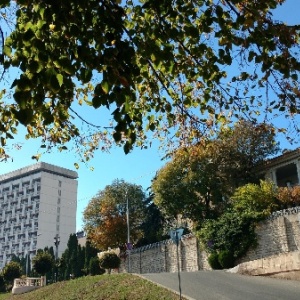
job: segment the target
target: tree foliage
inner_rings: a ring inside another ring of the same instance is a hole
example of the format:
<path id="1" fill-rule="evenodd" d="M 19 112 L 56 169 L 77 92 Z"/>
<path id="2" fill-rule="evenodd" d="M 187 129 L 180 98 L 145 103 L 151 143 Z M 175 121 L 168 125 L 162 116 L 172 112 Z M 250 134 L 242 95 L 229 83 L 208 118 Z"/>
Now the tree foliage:
<path id="1" fill-rule="evenodd" d="M 200 143 L 192 147 L 179 149 L 168 163 L 160 170 L 152 183 L 152 187 L 154 194 L 154 201 L 166 214 L 174 217 L 178 214 L 182 214 L 194 221 L 199 221 L 208 218 L 213 218 L 219 215 L 226 207 L 226 202 L 238 186 L 251 182 L 258 182 L 259 175 L 255 167 L 270 155 L 274 155 L 278 150 L 278 146 L 275 142 L 274 133 L 271 126 L 264 124 L 252 124 L 251 122 L 241 121 L 235 124 L 234 128 L 224 128 L 221 132 L 215 139 Z"/>
<path id="2" fill-rule="evenodd" d="M 277 190 L 273 183 L 268 181 L 260 181 L 260 184 L 247 184 L 236 189 L 235 193 L 231 198 L 231 205 L 219 218 L 215 219 L 205 220 L 201 228 L 198 232 L 198 236 L 203 246 L 208 252 L 213 254 L 212 259 L 212 263 L 214 263 L 217 255 L 220 265 L 224 267 L 231 264 L 236 259 L 244 255 L 249 248 L 256 245 L 256 238 L 255 227 L 257 223 L 265 218 L 278 208 Z"/>
<path id="3" fill-rule="evenodd" d="M 5 292 L 6 291 L 6 287 L 4 278 L 2 272 L 0 274 L 0 293 Z"/>
<path id="4" fill-rule="evenodd" d="M 141 187 L 134 184 L 127 183 L 122 180 L 115 180 L 112 184 L 107 186 L 94 197 L 89 203 L 84 212 L 84 218 L 85 230 L 92 244 L 98 248 L 103 250 L 109 247 L 117 247 L 125 244 L 127 240 L 127 201 L 128 199 L 129 209 L 130 237 L 132 243 L 137 242 L 142 235 L 141 226 L 144 219 L 145 207 L 145 195 Z"/>
<path id="5" fill-rule="evenodd" d="M 14 261 L 11 261 L 5 265 L 2 271 L 2 274 L 4 279 L 8 284 L 12 284 L 15 278 L 20 278 L 20 277 L 22 273 L 21 267 L 19 263 Z"/>
<path id="6" fill-rule="evenodd" d="M 278 208 L 278 200 L 276 199 L 277 193 L 276 187 L 273 182 L 261 180 L 259 185 L 257 184 L 247 184 L 237 189 L 234 194 L 231 198 L 231 204 L 235 211 L 243 213 L 257 214 L 258 216 L 265 217 L 269 215 Z"/>
<path id="7" fill-rule="evenodd" d="M 95 249 L 91 249 L 90 244 L 87 244 L 88 250 L 86 247 L 82 247 L 78 244 L 78 240 L 76 234 L 70 234 L 67 245 L 67 248 L 62 255 L 62 256 L 58 262 L 59 274 L 59 279 L 66 280 L 70 279 L 71 274 L 73 278 L 77 278 L 84 275 L 84 274 L 88 274 L 90 256 L 90 252 L 95 252 Z"/>
<path id="8" fill-rule="evenodd" d="M 96 257 L 98 252 L 99 252 L 96 248 L 92 246 L 90 241 L 88 239 L 85 246 L 85 258 L 84 269 L 86 270 L 86 274 L 90 274 L 95 275 L 97 274 L 92 272 L 95 272 L 91 270 L 91 265 L 93 266 L 96 264 L 94 263 L 90 263 L 91 260 Z M 99 267 L 99 263 L 98 261 L 98 265 Z M 99 271 L 100 273 L 100 270 Z"/>
<path id="9" fill-rule="evenodd" d="M 120 257 L 114 252 L 112 251 L 107 251 L 103 253 L 102 253 L 99 259 L 100 265 L 100 267 L 104 269 L 108 269 L 109 274 L 111 271 L 111 269 L 115 269 L 119 268 L 121 261 Z"/>
<path id="10" fill-rule="evenodd" d="M 101 275 L 105 273 L 105 270 L 100 267 L 100 262 L 98 257 L 96 256 L 94 257 L 92 257 L 89 262 L 89 274 L 93 276 L 97 275 Z"/>
<path id="11" fill-rule="evenodd" d="M 145 211 L 145 218 L 142 223 L 141 226 L 142 233 L 143 235 L 136 245 L 138 247 L 149 244 L 158 242 L 166 239 L 166 222 L 165 218 L 160 210 L 157 205 L 153 202 L 154 194 L 150 192 L 150 195 L 146 198 L 145 203 L 146 206 Z"/>
<path id="12" fill-rule="evenodd" d="M 277 190 L 276 198 L 277 198 L 281 207 L 282 208 L 286 208 L 290 207 L 299 206 L 300 204 L 300 186 L 295 186 L 291 187 L 279 187 Z"/>
<path id="13" fill-rule="evenodd" d="M 37 253 L 37 254 L 33 259 L 32 261 L 34 270 L 39 274 L 43 276 L 47 273 L 51 271 L 53 266 L 54 266 L 54 260 L 51 254 L 47 251 L 41 251 Z"/>
<path id="14" fill-rule="evenodd" d="M 12 83 L 14 101 L 1 101 L 0 112 L 1 155 L 5 156 L 6 139 L 14 138 L 19 122 L 27 127 L 27 138 L 41 137 L 43 147 L 56 145 L 62 151 L 71 139 L 75 140 L 77 146 L 86 148 L 84 159 L 89 159 L 101 142 L 108 142 L 107 134 L 111 134 L 116 142 L 123 144 L 126 154 L 134 144 L 143 146 L 150 130 L 161 137 L 173 135 L 185 142 L 197 141 L 205 135 L 215 131 L 221 124 L 243 117 L 253 120 L 271 120 L 279 111 L 291 120 L 296 120 L 299 113 L 299 37 L 299 25 L 292 26 L 278 21 L 272 17 L 272 11 L 279 5 L 285 5 L 284 0 L 250 1 L 246 0 L 146 1 L 91 0 L 87 1 L 76 0 L 64 1 L 16 0 L 15 26 L 5 41 L 1 62 L 7 71 L 18 67 L 19 75 Z M 92 124 L 88 117 L 84 115 L 83 105 L 97 109 L 108 108 L 113 120 Z M 82 121 L 95 130 L 84 135 L 75 119 Z M 1 1 L 1 9 L 10 5 L 10 1 Z M 4 19 L 2 15 L 0 26 L 4 28 Z M 8 93 L 1 98 L 10 99 Z M 294 128 L 298 131 L 297 121 Z"/>

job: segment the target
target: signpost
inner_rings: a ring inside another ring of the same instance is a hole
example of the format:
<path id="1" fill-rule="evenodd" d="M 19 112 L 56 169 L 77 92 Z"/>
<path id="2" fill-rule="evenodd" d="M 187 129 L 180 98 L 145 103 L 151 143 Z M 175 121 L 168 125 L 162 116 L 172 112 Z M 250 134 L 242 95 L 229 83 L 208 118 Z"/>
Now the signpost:
<path id="1" fill-rule="evenodd" d="M 181 286 L 180 269 L 179 254 L 178 245 L 179 247 L 179 242 L 183 233 L 184 229 L 182 228 L 175 228 L 177 229 L 170 230 L 169 235 L 170 233 L 170 237 L 174 243 L 176 243 L 177 256 L 177 260 L 178 278 L 179 286 L 180 300 L 182 299 L 181 292 Z"/>

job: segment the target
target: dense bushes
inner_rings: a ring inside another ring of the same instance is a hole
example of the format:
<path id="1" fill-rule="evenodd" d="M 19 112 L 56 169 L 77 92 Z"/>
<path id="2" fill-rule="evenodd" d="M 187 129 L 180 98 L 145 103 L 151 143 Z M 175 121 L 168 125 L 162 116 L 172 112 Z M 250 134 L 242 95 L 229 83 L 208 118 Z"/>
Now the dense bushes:
<path id="1" fill-rule="evenodd" d="M 279 202 L 277 198 L 277 190 L 271 182 L 261 180 L 260 185 L 252 184 L 248 184 L 237 189 L 231 199 L 231 206 L 217 219 L 212 219 L 204 221 L 202 228 L 198 231 L 198 236 L 206 251 L 210 252 L 209 262 L 212 268 L 219 268 L 219 264 L 223 268 L 228 268 L 234 266 L 234 261 L 244 255 L 250 246 L 255 246 L 256 242 L 255 226 L 257 222 L 263 219 L 279 207 Z"/>
<path id="2" fill-rule="evenodd" d="M 216 252 L 212 252 L 209 256 L 208 258 L 208 262 L 209 264 L 212 268 L 213 269 L 222 269 L 222 267 L 219 261 L 218 257 L 218 253 Z"/>
<path id="3" fill-rule="evenodd" d="M 14 279 L 20 277 L 22 273 L 21 267 L 19 263 L 14 261 L 9 261 L 11 262 L 7 263 L 0 274 L 0 292 L 11 289 L 13 284 Z"/>

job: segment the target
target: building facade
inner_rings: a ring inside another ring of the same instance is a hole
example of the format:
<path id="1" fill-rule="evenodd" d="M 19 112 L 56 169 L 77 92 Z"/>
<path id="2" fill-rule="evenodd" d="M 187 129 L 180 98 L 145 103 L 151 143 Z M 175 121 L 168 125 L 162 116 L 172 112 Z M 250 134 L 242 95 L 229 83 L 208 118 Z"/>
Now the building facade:
<path id="1" fill-rule="evenodd" d="M 78 177 L 77 172 L 49 164 L 41 162 L 34 165 L 23 168 L 0 176 L 0 268 L 1 270 L 14 254 L 19 257 L 24 257 L 28 254 L 31 258 L 36 254 L 36 250 L 53 246 L 59 257 L 67 247 L 67 243 L 70 235 L 76 231 L 77 188 L 78 184 L 77 179 Z M 54 245 L 55 240 L 57 245 Z"/>
<path id="2" fill-rule="evenodd" d="M 274 182 L 277 186 L 282 187 L 289 187 L 294 186 L 300 184 L 300 148 L 296 148 L 298 149 L 286 151 L 281 155 L 272 159 L 267 160 L 261 167 L 261 171 L 264 175 L 266 179 L 269 179 Z"/>

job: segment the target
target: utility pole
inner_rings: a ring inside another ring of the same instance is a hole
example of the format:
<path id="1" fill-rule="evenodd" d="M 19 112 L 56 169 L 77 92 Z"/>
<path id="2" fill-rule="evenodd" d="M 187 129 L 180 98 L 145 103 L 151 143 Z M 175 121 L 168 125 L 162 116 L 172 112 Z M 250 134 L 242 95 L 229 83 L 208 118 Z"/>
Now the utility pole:
<path id="1" fill-rule="evenodd" d="M 130 230 L 129 213 L 129 202 L 127 190 L 126 191 L 125 195 L 126 199 L 126 211 L 127 227 L 127 243 L 128 259 L 128 273 L 130 273 L 131 266 L 130 263 L 130 253 L 131 249 L 130 236 Z"/>

